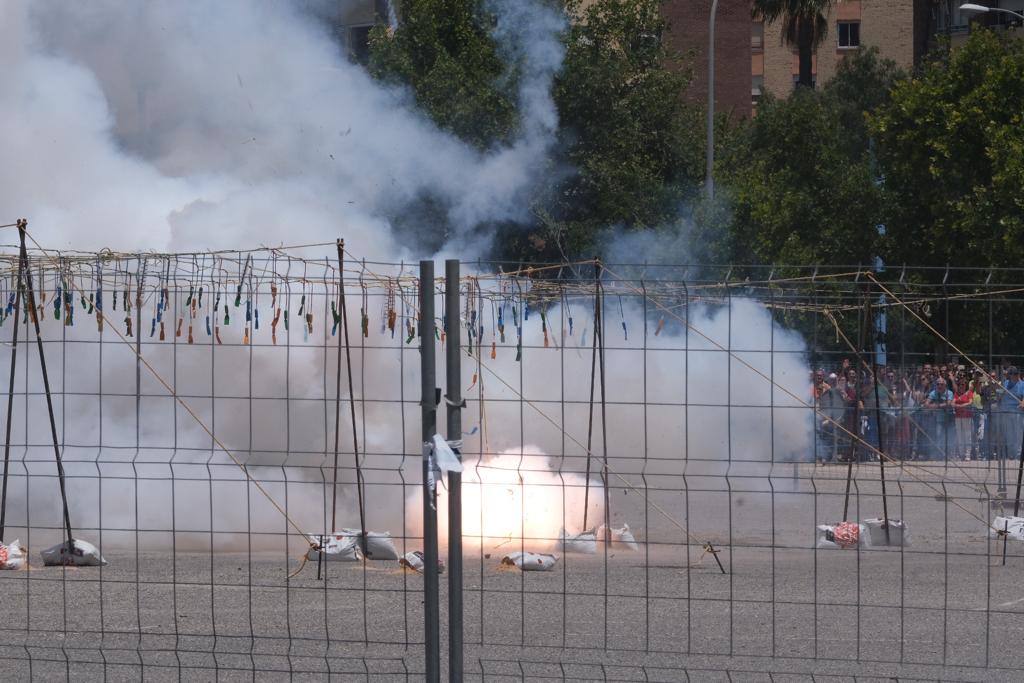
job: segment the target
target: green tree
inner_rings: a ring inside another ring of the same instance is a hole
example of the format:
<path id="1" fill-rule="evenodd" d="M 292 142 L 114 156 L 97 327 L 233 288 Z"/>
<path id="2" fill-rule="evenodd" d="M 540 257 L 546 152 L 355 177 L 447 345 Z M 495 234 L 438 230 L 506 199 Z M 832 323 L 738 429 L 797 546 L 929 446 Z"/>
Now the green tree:
<path id="1" fill-rule="evenodd" d="M 1016 275 L 985 271 L 991 267 L 1022 267 L 1024 257 L 1024 41 L 979 29 L 958 49 L 936 53 L 915 78 L 895 85 L 891 101 L 870 118 L 870 130 L 877 142 L 877 154 L 890 205 L 889 232 L 885 253 L 887 261 L 937 267 L 923 281 L 941 287 L 946 266 L 980 268 L 971 277 L 990 278 L 993 285 Z M 1012 314 L 1010 304 L 994 303 L 989 322 L 990 308 L 967 301 L 932 305 L 933 324 L 968 352 L 988 354 L 990 332 L 994 354 L 1018 352 L 1023 339 L 1018 326 L 1005 324 L 1005 316 Z M 936 352 L 946 352 L 945 345 L 937 342 Z M 1016 285 L 1016 278 L 1005 283 Z"/>
<path id="2" fill-rule="evenodd" d="M 877 142 L 877 152 L 887 191 L 893 199 L 893 217 L 889 220 L 891 260 L 934 266 L 1021 266 L 1024 261 L 1024 54 L 1024 41 L 976 30 L 963 46 L 949 53 L 942 52 L 926 65 L 915 79 L 896 85 L 890 102 L 871 117 L 871 131 Z"/>
<path id="3" fill-rule="evenodd" d="M 761 19 L 769 24 L 781 19 L 783 39 L 786 44 L 797 48 L 799 59 L 799 86 L 813 88 L 813 53 L 822 43 L 827 35 L 828 24 L 825 16 L 835 0 L 753 0 L 753 17 Z"/>
<path id="4" fill-rule="evenodd" d="M 823 92 L 837 109 L 840 122 L 850 146 L 849 153 L 855 155 L 873 143 L 868 125 L 868 115 L 889 102 L 893 88 L 896 83 L 907 78 L 907 74 L 891 59 L 882 58 L 877 47 L 870 47 L 859 50 L 839 61 L 835 77 L 824 85 Z"/>
<path id="5" fill-rule="evenodd" d="M 664 227 L 674 222 L 683 203 L 695 195 L 702 175 L 701 110 L 681 97 L 691 80 L 687 57 L 671 50 L 667 41 L 669 26 L 660 12 L 660 0 L 598 0 L 586 6 L 579 0 L 567 0 L 567 9 L 573 21 L 567 38 L 565 65 L 555 84 L 554 95 L 560 117 L 559 154 L 550 191 L 538 199 L 536 207 L 542 229 L 515 237 L 509 249 L 538 258 L 590 254 L 608 229 L 632 230 Z"/>
<path id="6" fill-rule="evenodd" d="M 730 213 L 708 211 L 701 215 L 710 222 L 701 224 L 696 243 L 709 251 L 696 254 L 715 261 L 750 262 L 801 265 L 823 264 L 868 264 L 881 247 L 875 226 L 887 219 L 884 188 L 879 185 L 865 115 L 885 103 L 890 89 L 902 75 L 892 62 L 880 59 L 876 51 L 866 50 L 843 60 L 835 78 L 818 91 L 800 88 L 787 99 L 766 98 L 759 104 L 757 116 L 729 136 L 717 168 Z M 728 219 L 723 231 L 722 218 Z"/>
<path id="7" fill-rule="evenodd" d="M 668 25 L 660 11 L 661 0 L 565 0 L 564 7 L 572 22 L 565 38 L 566 61 L 552 89 L 561 124 L 543 188 L 530 202 L 535 221 L 529 225 L 496 225 L 498 257 L 542 260 L 592 254 L 606 230 L 630 230 L 671 225 L 683 204 L 694 195 L 702 177 L 701 110 L 680 96 L 691 82 L 687 59 L 668 48 Z M 402 23 L 393 33 L 380 26 L 371 33 L 370 72 L 377 78 L 409 87 L 424 113 L 439 125 L 483 150 L 513 140 L 519 125 L 518 97 L 519 71 L 516 63 L 507 64 L 492 34 L 494 22 L 486 0 L 406 0 L 402 4 Z M 404 226 L 406 215 L 429 216 L 433 223 L 444 224 L 444 209 L 434 197 L 423 197 L 413 212 L 406 209 L 392 218 L 399 232 L 412 236 L 420 224 Z"/>
<path id="8" fill-rule="evenodd" d="M 506 64 L 491 33 L 495 18 L 487 11 L 484 0 L 403 0 L 401 22 L 394 32 L 380 25 L 371 31 L 369 71 L 378 79 L 410 87 L 420 108 L 438 125 L 479 148 L 485 149 L 511 138 L 517 127 L 517 79 L 514 67 Z"/>
<path id="9" fill-rule="evenodd" d="M 743 262 L 743 248 L 762 262 L 800 265 L 817 263 L 846 264 L 867 263 L 875 252 L 877 235 L 874 227 L 882 220 L 882 190 L 876 185 L 867 153 L 850 155 L 850 144 L 839 122 L 839 110 L 822 94 L 802 89 L 795 92 L 787 100 L 764 99 L 752 124 L 733 140 L 723 183 L 730 193 L 734 211 L 732 237 L 738 251 L 731 256 Z"/>

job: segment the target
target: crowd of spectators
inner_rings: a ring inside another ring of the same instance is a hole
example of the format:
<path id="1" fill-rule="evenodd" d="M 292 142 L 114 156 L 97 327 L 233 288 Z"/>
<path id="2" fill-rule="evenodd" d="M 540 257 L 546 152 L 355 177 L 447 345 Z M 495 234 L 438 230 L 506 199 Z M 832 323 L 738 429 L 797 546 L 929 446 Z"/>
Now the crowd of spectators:
<path id="1" fill-rule="evenodd" d="M 945 365 L 928 363 L 906 367 L 879 367 L 877 381 L 872 369 L 856 367 L 855 361 L 845 359 L 833 371 L 820 367 L 813 372 L 811 393 L 816 410 L 815 460 L 820 463 L 874 460 L 878 458 L 876 450 L 881 445 L 887 457 L 903 460 L 1005 460 L 1019 458 L 1024 437 L 1024 382 L 1017 367 L 1006 363 L 992 370 L 960 364 Z"/>

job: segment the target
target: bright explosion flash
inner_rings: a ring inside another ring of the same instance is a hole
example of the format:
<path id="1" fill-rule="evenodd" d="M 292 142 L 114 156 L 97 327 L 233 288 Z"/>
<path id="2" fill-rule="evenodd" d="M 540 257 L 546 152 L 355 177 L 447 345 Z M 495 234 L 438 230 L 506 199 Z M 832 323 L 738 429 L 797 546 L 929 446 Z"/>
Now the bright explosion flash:
<path id="1" fill-rule="evenodd" d="M 562 528 L 574 533 L 582 529 L 585 503 L 588 508 L 587 525 L 594 528 L 601 523 L 603 510 L 603 489 L 600 481 L 591 480 L 588 496 L 585 477 L 576 473 L 558 472 L 547 455 L 535 446 L 526 446 L 522 449 L 509 449 L 485 461 L 466 460 L 462 481 L 463 527 L 463 543 L 467 546 L 512 550 L 521 545 L 531 550 L 549 550 L 557 547 Z M 439 536 L 443 543 L 448 538 L 447 493 L 442 485 L 438 493 L 438 514 Z M 419 507 L 412 506 L 411 517 L 419 517 Z"/>

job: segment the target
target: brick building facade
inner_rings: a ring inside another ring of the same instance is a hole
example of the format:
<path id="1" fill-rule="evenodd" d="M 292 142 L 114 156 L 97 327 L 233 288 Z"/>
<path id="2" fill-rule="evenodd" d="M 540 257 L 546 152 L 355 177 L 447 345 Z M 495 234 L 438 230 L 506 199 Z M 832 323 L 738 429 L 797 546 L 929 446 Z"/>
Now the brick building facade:
<path id="1" fill-rule="evenodd" d="M 716 110 L 729 112 L 734 116 L 750 116 L 761 93 L 768 92 L 784 98 L 792 90 L 799 72 L 798 58 L 794 49 L 782 42 L 781 22 L 768 25 L 752 20 L 750 0 L 719 0 L 716 24 Z M 828 35 L 814 57 L 815 83 L 824 83 L 833 77 L 841 60 L 862 47 L 877 46 L 883 57 L 889 58 L 905 68 L 913 67 L 926 50 L 930 33 L 935 27 L 935 6 L 931 0 L 838 0 L 827 13 Z M 667 0 L 662 11 L 672 24 L 672 42 L 677 49 L 693 51 L 695 77 L 688 96 L 700 101 L 706 99 L 708 24 L 711 0 Z"/>
<path id="2" fill-rule="evenodd" d="M 715 28 L 715 101 L 716 111 L 743 117 L 749 116 L 751 108 L 751 19 L 750 0 L 719 0 Z M 674 49 L 690 53 L 693 58 L 693 80 L 686 96 L 703 103 L 707 97 L 707 83 L 709 14 L 712 0 L 670 0 L 663 5 L 663 14 L 671 23 L 670 41 Z"/>
<path id="3" fill-rule="evenodd" d="M 816 52 L 814 60 L 815 83 L 822 84 L 833 78 L 842 59 L 864 47 L 873 46 L 879 49 L 881 56 L 891 59 L 905 69 L 911 68 L 921 57 L 927 44 L 927 14 L 931 12 L 930 3 L 925 0 L 844 0 L 833 4 L 826 16 L 828 24 L 828 35 Z M 782 43 L 782 31 L 780 21 L 763 27 L 763 88 L 777 96 L 785 96 L 792 91 L 799 69 L 798 59 L 794 49 Z M 753 69 L 752 73 L 756 81 L 757 71 Z"/>
<path id="4" fill-rule="evenodd" d="M 957 9 L 960 0 L 835 0 L 827 15 L 828 35 L 814 57 L 815 83 L 823 84 L 833 77 L 841 59 L 863 47 L 872 46 L 904 68 L 910 68 L 921 59 L 935 33 L 967 32 L 967 20 Z M 716 110 L 737 117 L 750 117 L 762 92 L 784 97 L 792 91 L 799 69 L 795 49 L 782 43 L 780 22 L 766 26 L 752 19 L 751 0 L 719 0 L 716 22 L 715 75 Z M 709 16 L 712 0 L 664 0 L 662 11 L 671 24 L 669 39 L 673 47 L 692 56 L 693 81 L 684 96 L 703 103 L 707 96 L 707 59 Z M 338 17 L 337 30 L 351 56 L 359 60 L 365 58 L 366 37 L 372 24 L 400 12 L 400 0 L 358 0 L 340 5 L 346 11 Z M 1014 9 L 1024 5 L 1024 0 L 988 0 L 986 4 Z M 991 15 L 986 22 L 1005 21 L 1005 17 Z"/>

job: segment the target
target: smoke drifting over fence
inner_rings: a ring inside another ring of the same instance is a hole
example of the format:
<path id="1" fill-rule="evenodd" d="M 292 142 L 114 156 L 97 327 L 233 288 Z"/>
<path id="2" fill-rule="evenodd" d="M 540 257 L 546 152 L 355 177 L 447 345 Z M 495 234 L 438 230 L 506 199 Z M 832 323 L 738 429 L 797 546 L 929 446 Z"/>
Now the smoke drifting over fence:
<path id="1" fill-rule="evenodd" d="M 0 37 L 5 65 L 0 102 L 5 113 L 0 152 L 15 164 L 0 188 L 0 203 L 31 217 L 40 240 L 53 247 L 182 250 L 235 247 L 239 244 L 321 242 L 336 237 L 340 227 L 366 258 L 402 257 L 402 246 L 393 242 L 387 220 L 416 198 L 428 193 L 444 206 L 462 252 L 474 227 L 486 221 L 517 219 L 528 209 L 525 198 L 552 144 L 556 118 L 549 85 L 561 65 L 563 18 L 543 2 L 494 1 L 496 40 L 521 74 L 520 135 L 503 147 L 481 153 L 432 125 L 415 108 L 408 93 L 373 81 L 359 65 L 350 63 L 320 14 L 301 2 L 239 1 L 204 4 L 121 3 L 109 0 L 84 5 L 15 0 L 0 8 Z"/>

